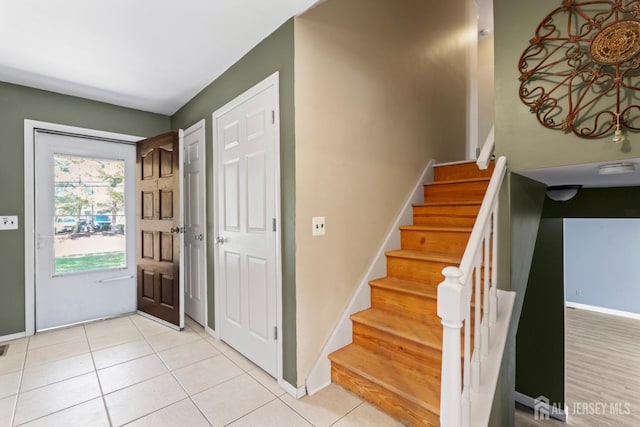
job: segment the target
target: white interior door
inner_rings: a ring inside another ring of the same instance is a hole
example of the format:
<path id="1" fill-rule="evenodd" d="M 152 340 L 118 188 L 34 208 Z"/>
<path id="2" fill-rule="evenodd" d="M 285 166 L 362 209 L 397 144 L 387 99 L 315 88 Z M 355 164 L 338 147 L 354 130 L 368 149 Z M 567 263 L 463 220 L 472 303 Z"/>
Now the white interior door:
<path id="1" fill-rule="evenodd" d="M 277 186 L 276 131 L 277 75 L 255 87 L 213 114 L 216 167 L 215 171 L 217 211 L 215 229 L 217 233 L 216 268 L 217 309 L 219 313 L 219 325 L 220 337 L 271 375 L 278 376 L 277 316 L 278 312 L 277 229 L 279 200 Z"/>
<path id="2" fill-rule="evenodd" d="M 35 173 L 36 301 L 36 331 L 135 311 L 136 303 L 135 266 L 135 146 L 60 134 L 37 132 L 35 139 Z"/>
<path id="3" fill-rule="evenodd" d="M 206 322 L 205 308 L 206 282 L 206 209 L 205 190 L 206 186 L 205 151 L 205 120 L 201 121 L 184 131 L 184 164 L 185 228 L 185 291 L 184 295 L 185 307 L 185 313 L 197 322 L 204 326 Z"/>

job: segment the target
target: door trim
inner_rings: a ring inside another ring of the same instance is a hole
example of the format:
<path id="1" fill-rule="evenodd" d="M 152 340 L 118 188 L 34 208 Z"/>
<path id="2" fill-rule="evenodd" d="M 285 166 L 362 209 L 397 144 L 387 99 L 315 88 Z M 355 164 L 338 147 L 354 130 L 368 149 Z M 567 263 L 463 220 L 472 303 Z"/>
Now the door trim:
<path id="1" fill-rule="evenodd" d="M 103 139 L 126 143 L 134 143 L 143 137 L 96 130 L 27 119 L 24 119 L 24 126 L 24 237 L 25 247 L 24 251 L 25 293 L 25 335 L 29 336 L 35 334 L 35 199 L 35 131 L 40 130 L 66 133 L 86 137 Z"/>
<path id="2" fill-rule="evenodd" d="M 281 178 L 280 159 L 280 113 L 279 90 L 279 72 L 275 72 L 222 107 L 216 110 L 212 115 L 212 139 L 214 163 L 212 167 L 213 171 L 211 184 L 213 189 L 214 199 L 213 212 L 218 212 L 218 204 L 219 196 L 217 186 L 215 181 L 218 170 L 215 161 L 220 154 L 217 147 L 217 132 L 216 119 L 268 88 L 273 86 L 274 94 L 274 162 L 275 187 L 274 192 L 276 202 L 275 210 L 276 222 L 275 250 L 276 278 L 276 323 L 278 331 L 277 360 L 277 381 L 283 384 L 283 357 L 284 349 L 283 345 L 282 310 L 282 251 L 281 238 L 282 234 L 281 217 L 281 199 L 280 182 Z M 219 273 L 217 267 L 214 271 L 214 301 L 215 313 L 214 317 L 215 337 L 220 339 L 220 304 Z M 218 246 L 214 246 L 214 259 L 217 265 L 219 254 Z M 218 223 L 214 220 L 214 236 L 219 236 Z"/>

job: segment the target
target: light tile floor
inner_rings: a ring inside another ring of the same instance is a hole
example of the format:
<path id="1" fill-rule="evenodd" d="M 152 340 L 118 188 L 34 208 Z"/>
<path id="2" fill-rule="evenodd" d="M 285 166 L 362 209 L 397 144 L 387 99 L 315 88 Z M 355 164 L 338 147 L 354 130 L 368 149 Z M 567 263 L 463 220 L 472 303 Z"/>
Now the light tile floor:
<path id="1" fill-rule="evenodd" d="M 200 325 L 188 318 L 184 331 L 176 332 L 137 314 L 37 334 L 32 337 L 11 341 L 6 355 L 0 358 L 0 426 L 137 426 L 169 427 L 230 426 L 238 427 L 323 426 L 348 427 L 365 426 L 380 427 L 401 425 L 361 399 L 339 387 L 332 385 L 311 396 L 296 400 L 284 392 L 271 377 L 224 343 L 208 335 Z"/>

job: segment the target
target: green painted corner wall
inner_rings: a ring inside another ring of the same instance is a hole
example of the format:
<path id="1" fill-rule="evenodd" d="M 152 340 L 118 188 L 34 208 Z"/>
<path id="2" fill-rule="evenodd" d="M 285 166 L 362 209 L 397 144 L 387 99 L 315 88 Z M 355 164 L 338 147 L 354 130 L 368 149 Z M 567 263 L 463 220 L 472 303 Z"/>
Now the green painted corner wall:
<path id="1" fill-rule="evenodd" d="M 509 426 L 514 424 L 513 392 L 516 386 L 517 361 L 516 356 L 516 334 L 518 330 L 520 316 L 534 252 L 539 226 L 544 204 L 546 185 L 514 173 L 510 173 L 505 179 L 501 196 L 501 205 L 499 231 L 499 277 L 501 277 L 499 288 L 517 292 L 511 320 L 498 383 L 495 394 L 490 421 L 490 426 Z"/>
<path id="2" fill-rule="evenodd" d="M 7 83 L 0 81 L 0 145 L 2 152 L 0 159 L 0 206 L 0 215 L 18 215 L 20 224 L 24 224 L 24 120 L 29 119 L 100 130 L 142 136 L 150 136 L 169 130 L 170 120 L 168 116 L 145 112 Z M 25 312 L 24 230 L 21 226 L 19 230 L 0 232 L 0 269 L 3 273 L 0 282 L 0 336 L 23 332 L 25 328 Z"/>
<path id="3" fill-rule="evenodd" d="M 516 351 L 516 391 L 533 398 L 544 395 L 552 402 L 557 402 L 564 406 L 565 393 L 564 386 L 565 375 L 564 368 L 564 295 L 563 262 L 563 220 L 556 218 L 544 218 L 540 222 L 535 250 L 524 298 L 517 336 Z"/>
<path id="4" fill-rule="evenodd" d="M 290 19 L 253 49 L 186 104 L 171 117 L 171 128 L 187 128 L 203 118 L 206 120 L 207 208 L 207 236 L 213 236 L 214 211 L 213 206 L 213 184 L 212 113 L 247 90 L 277 71 L 280 77 L 280 133 L 281 205 L 282 243 L 283 329 L 283 378 L 294 386 L 297 382 L 296 347 L 296 294 L 295 271 L 295 122 L 294 99 L 294 19 Z M 208 269 L 207 273 L 208 293 L 208 326 L 214 328 L 214 290 L 213 239 L 208 239 Z"/>

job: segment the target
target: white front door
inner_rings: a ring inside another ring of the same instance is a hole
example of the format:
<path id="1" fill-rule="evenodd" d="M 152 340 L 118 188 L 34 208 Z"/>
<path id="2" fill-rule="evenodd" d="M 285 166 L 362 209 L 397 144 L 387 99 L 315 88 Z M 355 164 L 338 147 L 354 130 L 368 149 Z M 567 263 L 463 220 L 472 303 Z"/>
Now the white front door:
<path id="1" fill-rule="evenodd" d="M 36 331 L 59 326 L 132 312 L 136 308 L 135 213 L 135 145 L 37 131 L 35 138 L 35 221 L 36 257 L 35 271 L 36 285 Z"/>
<path id="2" fill-rule="evenodd" d="M 206 173 L 205 164 L 205 120 L 201 121 L 184 131 L 184 162 L 185 228 L 185 291 L 184 295 L 185 307 L 185 313 L 198 323 L 204 326 L 206 321 L 205 310 L 206 266 L 206 220 L 205 177 Z"/>
<path id="3" fill-rule="evenodd" d="M 271 375 L 278 377 L 277 317 L 278 313 L 278 235 L 277 231 L 279 202 L 277 157 L 279 138 L 277 134 L 276 117 L 278 95 L 277 73 L 213 114 L 217 213 L 215 222 L 216 238 L 216 282 L 220 337 Z"/>

